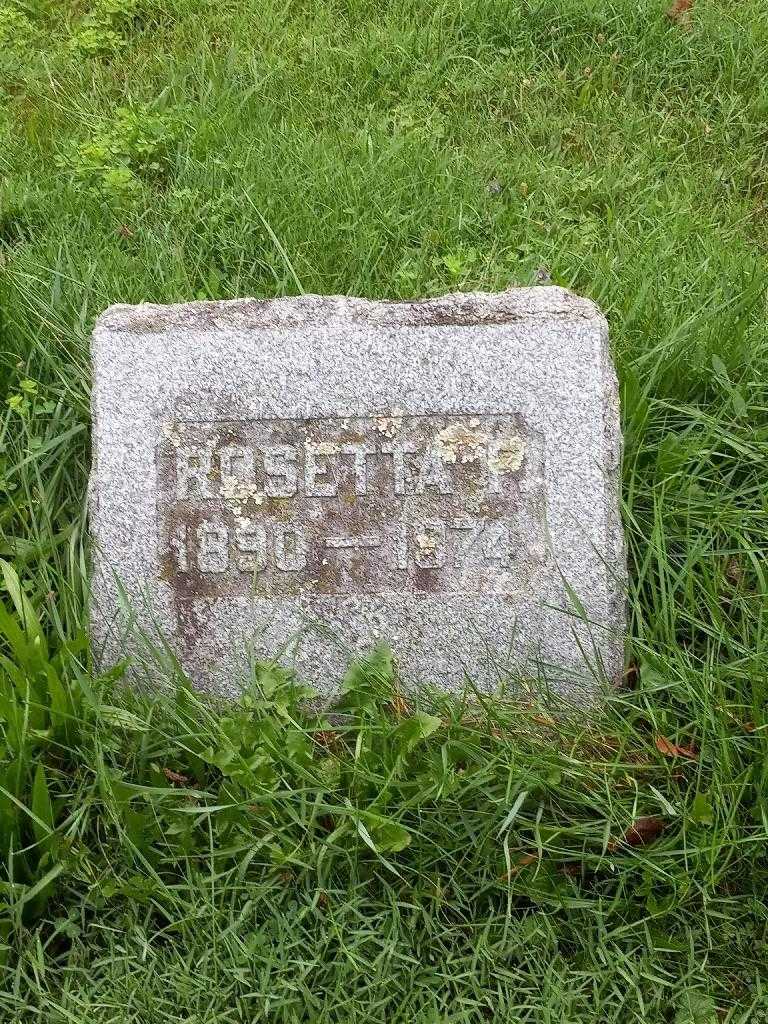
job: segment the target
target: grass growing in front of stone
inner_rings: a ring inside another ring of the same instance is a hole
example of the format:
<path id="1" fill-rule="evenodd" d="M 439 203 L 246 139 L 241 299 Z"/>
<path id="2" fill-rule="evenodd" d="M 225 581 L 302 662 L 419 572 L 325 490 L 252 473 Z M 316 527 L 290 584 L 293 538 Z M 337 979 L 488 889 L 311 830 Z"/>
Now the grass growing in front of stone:
<path id="1" fill-rule="evenodd" d="M 758 1021 L 768 1018 L 766 983 L 768 854 L 766 552 L 768 545 L 768 330 L 766 323 L 768 20 L 760 0 L 728 5 L 700 0 L 673 19 L 658 2 L 549 2 L 237 3 L 182 0 L 1 1 L 0 362 L 5 399 L 0 420 L 0 547 L 4 585 L 0 627 L 0 933 L 3 943 L 1 1019 L 45 1022 L 436 1021 Z M 349 673 L 343 725 L 312 720 L 302 711 L 296 682 L 264 666 L 250 695 L 222 719 L 180 684 L 152 703 L 89 673 L 84 611 L 89 327 L 108 303 L 330 291 L 396 298 L 551 279 L 596 299 L 609 317 L 623 394 L 625 513 L 631 568 L 632 643 L 628 686 L 589 721 L 559 718 L 549 702 L 403 700 L 384 652 Z"/>

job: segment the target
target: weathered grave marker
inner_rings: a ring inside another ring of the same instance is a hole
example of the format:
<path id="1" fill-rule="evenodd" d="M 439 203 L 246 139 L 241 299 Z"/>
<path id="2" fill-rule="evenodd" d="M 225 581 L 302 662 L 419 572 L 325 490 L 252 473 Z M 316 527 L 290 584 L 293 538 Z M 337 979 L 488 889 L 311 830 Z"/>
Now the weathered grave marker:
<path id="1" fill-rule="evenodd" d="M 606 324 L 594 305 L 559 288 L 535 288 L 397 304 L 310 296 L 293 299 L 112 307 L 101 316 L 94 333 L 94 456 L 91 485 L 91 521 L 94 544 L 93 631 L 97 655 L 106 661 L 146 649 L 134 636 L 162 631 L 197 685 L 222 693 L 238 691 L 250 656 L 274 656 L 289 646 L 301 675 L 330 695 L 350 654 L 382 640 L 391 640 L 405 681 L 459 687 L 467 675 L 486 689 L 513 671 L 544 675 L 560 686 L 583 692 L 593 688 L 587 662 L 601 662 L 609 679 L 621 673 L 624 560 L 617 492 L 620 440 L 615 376 L 609 359 Z M 579 601 L 589 621 L 578 618 Z"/>

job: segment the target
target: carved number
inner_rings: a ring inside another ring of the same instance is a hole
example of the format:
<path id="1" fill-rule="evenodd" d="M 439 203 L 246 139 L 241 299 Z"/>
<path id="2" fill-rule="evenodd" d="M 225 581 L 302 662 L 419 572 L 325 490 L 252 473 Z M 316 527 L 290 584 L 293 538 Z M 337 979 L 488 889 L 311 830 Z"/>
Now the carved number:
<path id="1" fill-rule="evenodd" d="M 263 572 L 271 566 L 282 572 L 295 573 L 306 569 L 309 547 L 304 529 L 299 525 L 264 524 L 241 520 L 232 530 L 221 520 L 203 520 L 194 531 L 180 524 L 169 538 L 169 547 L 177 569 L 187 573 L 193 565 L 202 573 L 219 576 L 231 569 L 246 573 Z M 426 569 L 480 565 L 509 566 L 511 557 L 509 525 L 505 520 L 483 520 L 470 517 L 458 517 L 450 520 L 428 519 L 411 524 L 401 523 L 391 541 L 391 567 L 406 571 L 413 566 Z"/>
<path id="2" fill-rule="evenodd" d="M 269 532 L 264 524 L 244 522 L 234 528 L 231 545 L 229 528 L 221 521 L 203 520 L 194 533 L 194 551 L 190 559 L 190 530 L 183 524 L 170 535 L 169 545 L 177 570 L 187 573 L 193 561 L 200 573 L 219 575 L 227 571 L 231 565 L 243 572 L 262 572 L 273 561 L 276 568 L 284 572 L 298 572 L 306 567 L 308 547 L 303 528 L 299 526 L 273 525 Z"/>

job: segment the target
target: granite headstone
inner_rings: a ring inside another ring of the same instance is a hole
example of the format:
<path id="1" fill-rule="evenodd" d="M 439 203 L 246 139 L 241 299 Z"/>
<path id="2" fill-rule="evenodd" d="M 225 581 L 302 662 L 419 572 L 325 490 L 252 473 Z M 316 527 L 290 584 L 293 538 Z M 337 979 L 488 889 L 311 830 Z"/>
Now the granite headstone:
<path id="1" fill-rule="evenodd" d="M 136 666 L 151 664 L 150 647 L 162 635 L 197 687 L 228 696 L 240 690 L 251 659 L 280 656 L 323 693 L 332 696 L 350 656 L 388 640 L 405 684 L 462 688 L 467 678 L 486 691 L 507 679 L 536 676 L 585 699 L 621 674 L 624 624 L 624 546 L 618 506 L 620 436 L 616 379 L 609 355 L 606 322 L 594 304 L 554 286 L 490 294 L 457 294 L 415 303 L 320 297 L 110 307 L 100 318 L 93 333 L 93 461 L 89 507 L 93 545 L 92 632 L 96 657 L 104 664 L 132 653 Z"/>

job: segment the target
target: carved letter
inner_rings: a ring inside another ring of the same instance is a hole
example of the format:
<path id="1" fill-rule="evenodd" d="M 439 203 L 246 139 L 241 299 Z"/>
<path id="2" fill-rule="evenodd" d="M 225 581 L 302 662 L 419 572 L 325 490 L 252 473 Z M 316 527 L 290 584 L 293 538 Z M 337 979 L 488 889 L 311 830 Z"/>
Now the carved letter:
<path id="1" fill-rule="evenodd" d="M 169 538 L 169 547 L 175 558 L 176 564 L 179 571 L 184 572 L 188 572 L 187 526 L 183 523 L 178 525 Z"/>
<path id="2" fill-rule="evenodd" d="M 200 571 L 206 573 L 223 573 L 229 566 L 229 539 L 227 527 L 222 522 L 202 521 L 198 528 L 198 546 L 197 563 Z"/>
<path id="3" fill-rule="evenodd" d="M 511 556 L 510 533 L 507 523 L 503 520 L 487 522 L 484 532 L 483 552 L 487 562 L 497 563 L 502 567 L 509 565 Z"/>
<path id="4" fill-rule="evenodd" d="M 338 484 L 332 469 L 333 463 L 329 461 L 335 456 L 318 452 L 319 445 L 313 442 L 306 442 L 305 447 L 305 491 L 308 496 L 319 497 L 329 497 L 336 496 Z M 331 477 L 328 479 L 318 482 L 318 477 Z"/>
<path id="5" fill-rule="evenodd" d="M 277 445 L 264 448 L 264 465 L 266 477 L 265 494 L 270 497 L 290 497 L 296 494 L 298 476 L 296 462 L 297 456 L 296 449 L 289 445 Z"/>
<path id="6" fill-rule="evenodd" d="M 306 564 L 307 545 L 301 528 L 297 526 L 276 526 L 274 530 L 274 545 L 276 566 L 283 571 L 296 572 L 305 568 Z"/>
<path id="7" fill-rule="evenodd" d="M 456 553 L 454 559 L 454 563 L 458 568 L 471 562 L 473 554 L 475 562 L 481 554 L 478 550 L 477 545 L 483 531 L 483 523 L 474 518 L 466 517 L 459 517 L 449 521 L 448 526 L 452 531 L 461 531 L 458 535 L 454 535 Z"/>
<path id="8" fill-rule="evenodd" d="M 408 570 L 408 528 L 406 522 L 400 522 L 395 537 L 395 567 L 400 570 Z"/>
<path id="9" fill-rule="evenodd" d="M 408 442 L 395 442 L 381 445 L 381 454 L 388 454 L 393 456 L 394 490 L 395 495 L 405 495 L 410 477 L 405 461 L 405 454 L 414 454 L 417 450 L 416 446 Z"/>
<path id="10" fill-rule="evenodd" d="M 191 494 L 196 493 L 200 498 L 211 498 L 210 481 L 212 451 L 211 447 L 196 447 L 194 448 L 177 448 L 176 453 L 176 490 L 178 500 L 184 500 Z"/>
<path id="11" fill-rule="evenodd" d="M 357 443 L 345 443 L 340 446 L 340 451 L 346 455 L 351 455 L 354 457 L 355 479 L 355 491 L 356 495 L 367 495 L 367 468 L 366 457 L 375 453 L 375 445 L 359 442 Z"/>
<path id="12" fill-rule="evenodd" d="M 438 520 L 430 520 L 424 522 L 421 528 L 416 527 L 414 548 L 416 565 L 423 568 L 440 568 L 446 564 L 446 529 L 444 524 Z"/>
<path id="13" fill-rule="evenodd" d="M 488 448 L 489 489 L 494 493 L 499 493 L 503 490 L 502 481 L 520 470 L 525 456 L 526 445 L 522 438 L 514 434 L 494 439 L 490 442 Z"/>
<path id="14" fill-rule="evenodd" d="M 267 533 L 264 525 L 250 520 L 241 520 L 235 531 L 235 544 L 238 551 L 243 555 L 236 560 L 239 569 L 246 572 L 258 572 L 264 570 L 267 565 Z"/>
<path id="15" fill-rule="evenodd" d="M 439 494 L 446 495 L 453 493 L 453 484 L 445 463 L 435 448 L 430 448 L 423 456 L 415 491 L 419 494 L 423 494 L 426 487 L 434 487 Z"/>
<path id="16" fill-rule="evenodd" d="M 219 452 L 219 462 L 222 480 L 227 477 L 250 482 L 254 480 L 254 455 L 252 449 L 240 446 L 227 446 L 221 448 Z"/>

